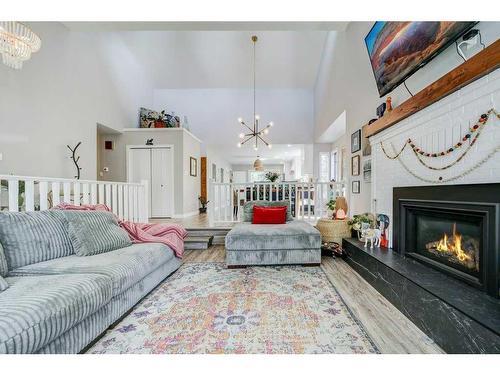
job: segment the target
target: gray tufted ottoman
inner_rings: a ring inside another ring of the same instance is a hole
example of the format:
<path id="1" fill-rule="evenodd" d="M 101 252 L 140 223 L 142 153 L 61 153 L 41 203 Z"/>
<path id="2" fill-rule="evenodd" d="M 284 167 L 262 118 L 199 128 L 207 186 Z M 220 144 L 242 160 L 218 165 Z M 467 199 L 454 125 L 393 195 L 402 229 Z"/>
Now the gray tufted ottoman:
<path id="1" fill-rule="evenodd" d="M 255 265 L 285 265 L 290 264 L 319 265 L 321 261 L 321 239 L 319 231 L 307 222 L 299 221 L 290 221 L 285 224 L 253 224 L 246 222 L 236 224 L 226 236 L 225 242 L 226 254 L 226 263 L 229 268 Z"/>

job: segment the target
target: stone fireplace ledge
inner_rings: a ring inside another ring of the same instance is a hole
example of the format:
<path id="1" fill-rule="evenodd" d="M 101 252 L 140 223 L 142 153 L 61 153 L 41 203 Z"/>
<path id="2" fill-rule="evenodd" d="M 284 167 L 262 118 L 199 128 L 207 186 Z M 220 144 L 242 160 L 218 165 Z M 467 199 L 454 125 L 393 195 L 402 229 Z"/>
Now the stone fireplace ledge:
<path id="1" fill-rule="evenodd" d="M 409 258 L 404 257 L 387 248 L 364 248 L 364 243 L 354 239 L 343 239 L 343 245 L 348 254 L 346 261 L 364 278 L 405 315 L 448 353 L 500 353 L 500 300 L 492 297 L 464 283 Z"/>

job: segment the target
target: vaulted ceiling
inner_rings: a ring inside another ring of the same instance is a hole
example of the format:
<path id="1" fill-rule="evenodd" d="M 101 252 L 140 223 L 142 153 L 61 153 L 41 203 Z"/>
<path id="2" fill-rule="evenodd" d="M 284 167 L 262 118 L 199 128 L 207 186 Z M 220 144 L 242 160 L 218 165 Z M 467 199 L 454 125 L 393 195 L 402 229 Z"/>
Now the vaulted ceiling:
<path id="1" fill-rule="evenodd" d="M 113 34 L 115 42 L 119 42 L 143 71 L 154 91 L 152 108 L 157 110 L 164 109 L 188 117 L 191 131 L 207 144 L 215 147 L 234 163 L 248 162 L 258 154 L 276 161 L 288 160 L 294 156 L 295 148 L 286 146 L 313 142 L 313 93 L 327 35 L 330 30 L 344 30 L 347 23 L 120 23 L 64 23 L 73 32 Z M 273 121 L 276 125 L 266 138 L 276 146 L 273 150 L 261 149 L 257 153 L 250 147 L 236 148 L 239 133 L 243 130 L 235 120 L 240 116 L 251 122 L 252 115 L 253 57 L 252 35 L 257 35 L 259 39 L 256 45 L 257 111 L 265 121 Z"/>
<path id="2" fill-rule="evenodd" d="M 143 31 L 139 32 L 120 32 L 121 38 L 150 76 L 154 89 L 171 88 L 247 88 L 252 86 L 253 52 L 251 37 L 254 33 L 258 36 L 256 61 L 257 85 L 261 88 L 313 88 L 316 78 L 326 35 L 326 31 L 267 31 L 263 32 L 231 31 Z"/>
<path id="3" fill-rule="evenodd" d="M 187 22 L 183 23 L 151 22 L 67 22 L 63 24 L 72 31 L 116 33 L 148 73 L 155 89 L 196 88 L 249 88 L 252 84 L 251 74 L 253 69 L 251 36 L 256 34 L 259 38 L 257 45 L 257 85 L 262 88 L 314 88 L 315 82 L 327 32 L 333 30 L 345 30 L 346 22 L 300 22 Z"/>

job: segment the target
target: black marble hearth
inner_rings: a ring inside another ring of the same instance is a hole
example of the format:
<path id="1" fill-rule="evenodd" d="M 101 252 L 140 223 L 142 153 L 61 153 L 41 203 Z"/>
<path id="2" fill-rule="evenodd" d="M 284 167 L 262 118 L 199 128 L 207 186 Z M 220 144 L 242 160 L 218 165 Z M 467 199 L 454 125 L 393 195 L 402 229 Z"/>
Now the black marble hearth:
<path id="1" fill-rule="evenodd" d="M 345 261 L 416 325 L 448 353 L 500 353 L 500 300 L 490 296 L 478 289 L 417 261 L 403 256 L 389 249 L 381 248 L 367 249 L 362 242 L 355 239 L 343 239 L 343 245 L 348 255 Z"/>

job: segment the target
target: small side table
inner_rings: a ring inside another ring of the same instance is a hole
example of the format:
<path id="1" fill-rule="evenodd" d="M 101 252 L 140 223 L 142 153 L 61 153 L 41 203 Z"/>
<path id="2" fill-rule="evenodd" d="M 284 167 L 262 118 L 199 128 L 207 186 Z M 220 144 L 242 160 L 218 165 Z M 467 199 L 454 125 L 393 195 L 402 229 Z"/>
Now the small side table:
<path id="1" fill-rule="evenodd" d="M 347 219 L 341 220 L 336 220 L 323 218 L 318 220 L 316 227 L 319 231 L 321 235 L 322 242 L 336 242 L 341 244 L 343 238 L 351 238 L 351 232 L 347 223 Z"/>

